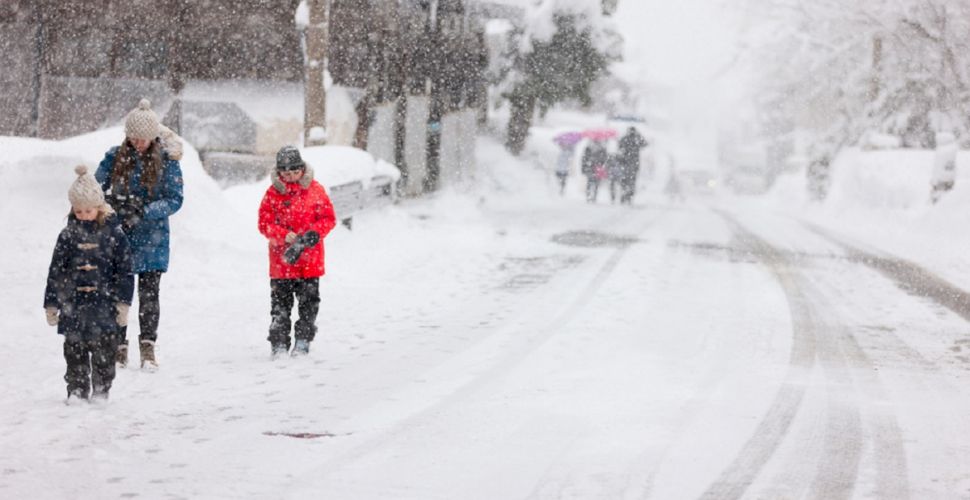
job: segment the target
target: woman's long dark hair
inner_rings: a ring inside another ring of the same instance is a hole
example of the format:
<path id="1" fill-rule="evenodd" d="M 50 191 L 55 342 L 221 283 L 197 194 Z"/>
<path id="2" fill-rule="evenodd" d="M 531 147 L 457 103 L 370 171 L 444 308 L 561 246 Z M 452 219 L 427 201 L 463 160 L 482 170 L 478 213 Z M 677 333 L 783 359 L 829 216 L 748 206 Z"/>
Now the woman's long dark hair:
<path id="1" fill-rule="evenodd" d="M 112 190 L 116 191 L 116 186 L 122 186 L 127 190 L 139 154 L 137 150 L 126 138 L 116 154 L 112 177 Z M 162 149 L 157 139 L 152 141 L 149 147 L 141 157 L 143 164 L 143 170 L 140 179 L 143 184 L 148 190 L 150 196 L 162 174 L 163 165 L 162 158 Z"/>

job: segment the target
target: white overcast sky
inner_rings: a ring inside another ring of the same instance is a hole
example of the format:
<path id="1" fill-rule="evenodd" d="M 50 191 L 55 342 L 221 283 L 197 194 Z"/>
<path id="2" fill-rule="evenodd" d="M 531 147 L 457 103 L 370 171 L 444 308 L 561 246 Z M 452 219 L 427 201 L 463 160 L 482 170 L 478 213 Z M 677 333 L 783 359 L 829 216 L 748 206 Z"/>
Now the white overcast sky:
<path id="1" fill-rule="evenodd" d="M 732 12 L 716 5 L 716 0 L 620 0 L 614 19 L 625 39 L 625 59 L 628 63 L 640 65 L 650 80 L 671 85 L 702 85 L 713 78 L 734 56 L 737 36 L 737 22 L 732 19 Z"/>

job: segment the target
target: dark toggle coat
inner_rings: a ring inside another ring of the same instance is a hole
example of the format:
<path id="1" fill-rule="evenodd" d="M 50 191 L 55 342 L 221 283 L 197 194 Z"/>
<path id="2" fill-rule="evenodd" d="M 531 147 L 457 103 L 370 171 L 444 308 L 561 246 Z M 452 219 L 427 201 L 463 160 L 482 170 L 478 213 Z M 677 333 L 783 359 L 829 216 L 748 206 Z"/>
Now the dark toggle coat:
<path id="1" fill-rule="evenodd" d="M 102 333 L 112 333 L 118 330 L 116 303 L 131 304 L 134 288 L 131 254 L 129 244 L 116 216 L 110 214 L 103 224 L 96 221 L 80 221 L 71 213 L 67 225 L 59 234 L 50 265 L 44 299 L 44 308 L 52 307 L 60 309 L 58 334 L 79 336 L 84 340 L 96 340 Z"/>

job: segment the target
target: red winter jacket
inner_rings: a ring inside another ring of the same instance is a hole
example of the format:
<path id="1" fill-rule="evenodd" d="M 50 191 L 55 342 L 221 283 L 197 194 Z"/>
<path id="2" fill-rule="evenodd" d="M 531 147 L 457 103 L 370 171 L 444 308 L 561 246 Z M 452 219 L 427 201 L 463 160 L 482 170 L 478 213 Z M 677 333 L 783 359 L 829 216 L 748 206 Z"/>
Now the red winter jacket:
<path id="1" fill-rule="evenodd" d="M 273 183 L 267 190 L 262 200 L 259 210 L 258 230 L 269 239 L 270 277 L 274 279 L 293 279 L 316 278 L 324 276 L 324 248 L 323 239 L 336 224 L 336 219 L 332 203 L 322 185 L 313 180 L 313 171 L 308 166 L 304 175 L 297 183 L 284 183 L 277 174 L 273 173 Z M 282 256 L 289 245 L 285 241 L 286 235 L 291 231 L 299 235 L 311 229 L 318 232 L 321 239 L 320 243 L 304 251 L 299 260 L 293 265 L 286 264 Z"/>

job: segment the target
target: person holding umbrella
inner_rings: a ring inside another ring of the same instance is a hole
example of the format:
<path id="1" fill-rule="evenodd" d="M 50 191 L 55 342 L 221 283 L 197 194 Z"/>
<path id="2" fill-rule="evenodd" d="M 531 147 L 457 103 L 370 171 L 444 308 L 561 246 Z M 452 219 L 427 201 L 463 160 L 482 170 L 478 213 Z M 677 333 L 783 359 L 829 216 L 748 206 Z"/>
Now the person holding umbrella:
<path id="1" fill-rule="evenodd" d="M 574 152 L 574 147 L 583 137 L 581 133 L 577 132 L 566 132 L 555 137 L 554 142 L 560 147 L 560 151 L 556 161 L 554 172 L 559 182 L 560 190 L 560 195 L 564 195 L 565 188 Z"/>

